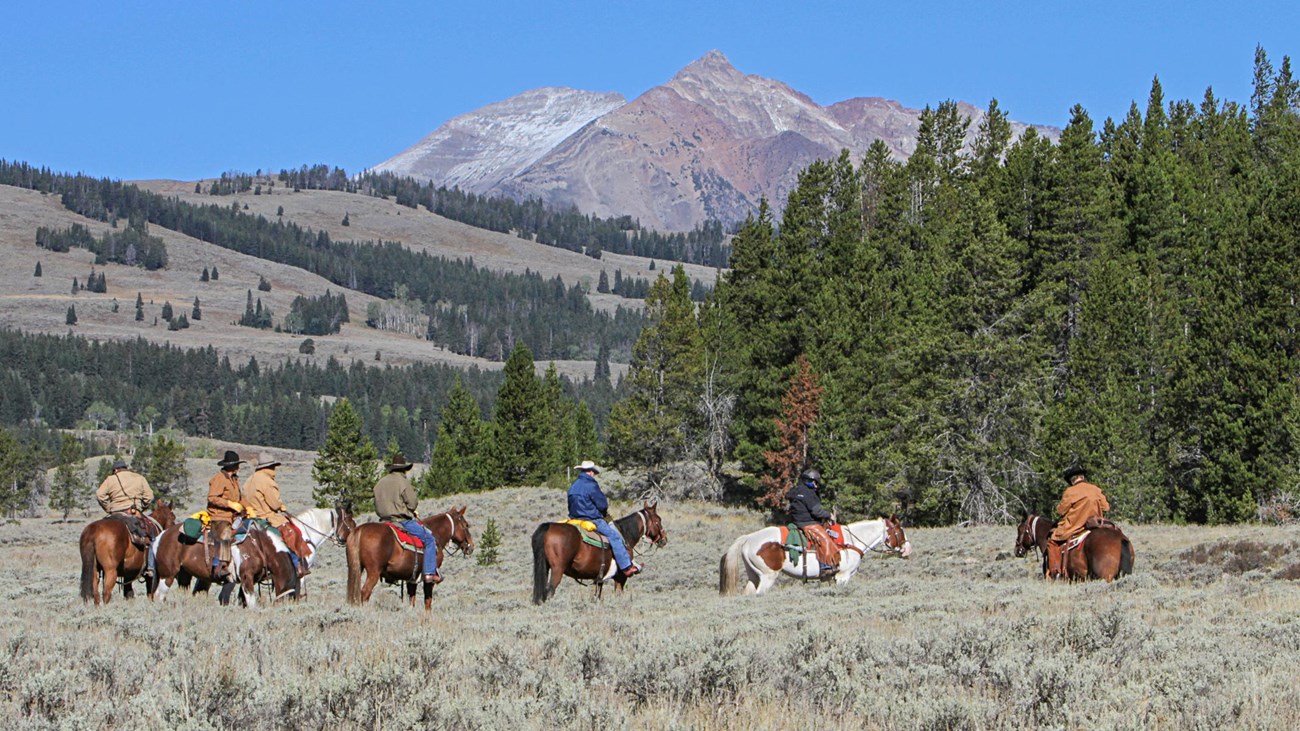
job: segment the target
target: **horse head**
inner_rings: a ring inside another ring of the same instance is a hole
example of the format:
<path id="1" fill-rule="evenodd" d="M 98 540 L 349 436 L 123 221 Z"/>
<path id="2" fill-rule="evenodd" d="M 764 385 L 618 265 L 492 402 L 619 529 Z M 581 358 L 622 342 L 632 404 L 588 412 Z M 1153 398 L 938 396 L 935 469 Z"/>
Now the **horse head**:
<path id="1" fill-rule="evenodd" d="M 661 519 L 657 511 L 657 501 L 653 503 L 643 503 L 643 507 L 642 512 L 645 517 L 645 537 L 654 545 L 658 547 L 662 547 L 666 545 L 668 539 L 666 529 L 663 527 Z"/>
<path id="2" fill-rule="evenodd" d="M 473 554 L 475 546 L 470 526 L 465 516 L 467 506 L 462 505 L 458 508 L 453 508 L 446 514 L 451 518 L 453 531 L 449 540 L 457 545 L 466 556 Z"/>
<path id="3" fill-rule="evenodd" d="M 1018 558 L 1023 557 L 1031 548 L 1035 547 L 1037 542 L 1034 529 L 1038 516 L 1030 514 L 1026 514 L 1019 525 L 1017 532 L 1017 537 L 1014 550 L 1014 555 Z"/>
<path id="4" fill-rule="evenodd" d="M 903 558 L 910 558 L 911 546 L 901 525 L 901 521 L 895 514 L 891 514 L 888 518 L 883 518 L 885 534 L 885 544 L 890 550 Z"/>
<path id="5" fill-rule="evenodd" d="M 348 537 L 357 527 L 354 516 L 352 512 L 350 502 L 343 502 L 336 506 L 334 510 L 334 517 L 336 524 L 334 539 L 338 545 L 344 546 Z"/>
<path id="6" fill-rule="evenodd" d="M 175 524 L 175 516 L 171 501 L 159 498 L 155 500 L 153 509 L 150 515 L 164 530 Z"/>

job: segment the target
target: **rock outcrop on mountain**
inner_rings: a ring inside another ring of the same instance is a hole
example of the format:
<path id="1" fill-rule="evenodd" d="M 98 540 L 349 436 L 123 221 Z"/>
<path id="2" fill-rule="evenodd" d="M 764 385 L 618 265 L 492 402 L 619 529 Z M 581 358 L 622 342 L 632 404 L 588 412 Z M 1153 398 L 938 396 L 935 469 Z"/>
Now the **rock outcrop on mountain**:
<path id="1" fill-rule="evenodd" d="M 738 72 L 720 52 L 713 51 L 684 68 L 668 82 L 626 103 L 621 96 L 550 88 L 531 91 L 453 119 L 413 147 L 374 168 L 479 193 L 540 198 L 554 206 L 571 206 L 600 217 L 630 215 L 648 227 L 669 231 L 688 230 L 712 218 L 730 223 L 744 219 L 764 197 L 779 211 L 802 170 L 817 159 L 830 159 L 846 149 L 857 158 L 878 138 L 901 160 L 914 152 L 921 111 L 881 98 L 854 98 L 823 107 L 782 82 Z M 969 134 L 972 140 L 984 111 L 961 102 L 960 111 L 972 120 Z M 1039 130 L 1054 139 L 1060 130 L 1039 126 Z M 1029 125 L 1013 122 L 1013 134 L 1018 135 Z"/>

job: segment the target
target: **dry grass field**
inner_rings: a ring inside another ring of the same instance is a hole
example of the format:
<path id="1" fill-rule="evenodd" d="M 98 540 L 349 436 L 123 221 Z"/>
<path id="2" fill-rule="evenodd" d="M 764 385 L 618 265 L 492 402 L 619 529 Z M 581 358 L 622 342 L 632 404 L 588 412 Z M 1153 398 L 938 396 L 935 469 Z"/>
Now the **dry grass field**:
<path id="1" fill-rule="evenodd" d="M 1111 584 L 1047 585 L 1035 577 L 1034 559 L 1012 559 L 1013 527 L 911 529 L 914 558 L 872 560 L 845 589 L 786 582 L 764 597 L 718 597 L 717 559 L 734 537 L 762 525 L 758 513 L 701 503 L 661 504 L 669 544 L 640 556 L 647 569 L 624 595 L 593 602 L 590 590 L 566 579 L 551 604 L 531 605 L 529 535 L 539 521 L 563 516 L 563 492 L 524 487 L 425 504 L 428 511 L 463 503 L 477 537 L 491 516 L 504 536 L 499 567 L 480 567 L 473 558 L 450 557 L 430 615 L 408 607 L 391 591 L 380 591 L 367 607 L 346 605 L 343 550 L 327 545 L 303 601 L 257 608 L 219 607 L 213 597 L 173 593 L 166 605 L 116 601 L 106 608 L 83 607 L 77 596 L 76 537 L 82 525 L 33 518 L 0 526 L 0 714 L 7 729 L 165 728 L 494 729 L 1290 729 L 1300 717 L 1300 586 L 1300 538 L 1295 528 L 1130 526 L 1137 553 L 1136 575 Z M 308 505 L 311 453 L 285 453 L 281 479 L 291 505 Z M 197 487 L 205 485 L 214 457 L 191 460 Z"/>
<path id="2" fill-rule="evenodd" d="M 289 358 L 308 358 L 323 364 L 331 355 L 345 364 L 357 359 L 373 365 L 376 351 L 384 364 L 423 362 L 498 370 L 503 364 L 454 354 L 417 338 L 369 329 L 364 324 L 367 305 L 376 298 L 334 284 L 302 270 L 224 249 L 153 225 L 149 232 L 166 241 L 169 268 L 153 272 L 112 263 L 96 269 L 106 274 L 108 293 L 70 292 L 73 277 L 84 283 L 95 257 L 84 249 L 56 254 L 33 244 L 38 226 L 62 229 L 79 222 L 98 236 L 110 227 L 64 210 L 57 197 L 0 184 L 0 326 L 32 332 L 63 334 L 70 331 L 98 339 L 143 338 L 189 348 L 212 346 L 238 364 L 255 355 L 261 363 L 277 363 Z M 449 258 L 472 258 L 478 266 L 496 271 L 522 273 L 527 270 L 589 286 L 592 306 L 612 312 L 617 307 L 639 308 L 643 302 L 594 292 L 601 270 L 650 279 L 657 275 L 646 258 L 607 254 L 599 261 L 576 253 L 457 223 L 423 210 L 412 210 L 382 199 L 327 191 L 294 192 L 277 187 L 272 194 L 213 197 L 193 194 L 193 182 L 144 181 L 141 187 L 199 204 L 248 204 L 248 212 L 274 218 L 282 205 L 285 220 L 328 233 L 337 240 L 389 240 Z M 352 321 L 337 335 L 315 338 L 316 354 L 306 357 L 297 352 L 303 337 L 236 326 L 250 290 L 281 319 L 297 295 L 318 296 L 327 290 L 346 293 Z M 165 322 L 154 323 L 165 301 L 171 303 L 176 313 L 189 315 L 195 297 L 199 298 L 203 317 L 187 330 L 169 331 Z M 591 376 L 593 361 L 560 361 L 556 369 L 575 379 Z M 686 265 L 691 277 L 712 285 L 716 272 L 706 267 Z M 145 321 L 135 322 L 133 305 L 138 292 L 145 298 Z M 201 270 L 215 266 L 221 274 L 217 282 L 199 282 Z M 76 306 L 79 323 L 71 328 L 64 323 L 69 305 Z M 270 293 L 256 290 L 262 275 L 273 285 Z M 623 364 L 611 364 L 616 379 L 627 367 Z M 345 213 L 351 218 L 348 228 L 340 224 Z M 32 276 L 39 260 L 43 277 Z M 114 299 L 120 310 L 112 313 Z"/>

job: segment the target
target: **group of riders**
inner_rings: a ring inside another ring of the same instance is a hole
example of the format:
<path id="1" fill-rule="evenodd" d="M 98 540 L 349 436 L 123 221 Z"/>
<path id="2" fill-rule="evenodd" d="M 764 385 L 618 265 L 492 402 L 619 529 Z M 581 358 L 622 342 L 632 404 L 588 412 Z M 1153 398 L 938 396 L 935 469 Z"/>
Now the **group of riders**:
<path id="1" fill-rule="evenodd" d="M 240 465 L 248 463 L 233 450 L 227 450 L 209 484 L 206 509 L 195 515 L 207 526 L 209 539 L 216 549 L 212 556 L 212 578 L 217 581 L 228 579 L 235 526 L 254 520 L 280 536 L 301 578 L 307 575 L 312 547 L 289 517 L 276 480 L 276 468 L 283 463 L 262 451 L 247 482 L 241 487 L 238 475 Z M 105 513 L 126 520 L 133 540 L 147 552 L 145 577 L 155 574 L 155 554 L 147 548 L 162 528 L 143 512 L 155 498 L 146 479 L 119 458 L 95 495 Z M 819 469 L 805 469 L 787 495 L 789 519 L 803 536 L 803 543 L 816 553 L 821 577 L 838 572 L 841 551 L 830 532 L 837 517 L 821 505 L 820 493 L 824 485 Z M 1061 575 L 1063 546 L 1084 530 L 1090 519 L 1100 519 L 1111 508 L 1103 492 L 1088 480 L 1083 467 L 1072 467 L 1063 474 L 1068 486 L 1055 510 L 1061 517 L 1048 539 L 1047 576 L 1054 577 Z M 642 566 L 633 562 L 621 534 L 610 522 L 607 500 L 596 479 L 601 469 L 589 459 L 574 467 L 578 474 L 567 493 L 569 519 L 594 523 L 597 532 L 608 540 L 618 571 L 626 578 L 641 572 Z M 415 466 L 398 453 L 374 487 L 375 510 L 380 520 L 397 525 L 429 546 L 434 545 L 434 534 L 419 520 L 417 492 L 406 474 Z M 427 584 L 441 583 L 436 550 L 423 551 L 422 579 Z"/>
<path id="2" fill-rule="evenodd" d="M 312 547 L 290 518 L 276 479 L 276 470 L 282 463 L 263 451 L 253 465 L 253 473 L 241 488 L 238 473 L 241 464 L 248 464 L 234 451 L 228 449 L 217 465 L 219 469 L 210 480 L 205 509 L 191 516 L 205 527 L 209 544 L 216 549 L 211 555 L 211 578 L 218 582 L 228 580 L 236 529 L 258 524 L 281 538 L 300 577 L 308 575 Z M 133 542 L 147 553 L 144 577 L 152 577 L 156 571 L 156 554 L 148 547 L 163 528 L 144 512 L 155 497 L 145 477 L 131 470 L 124 460 L 118 459 L 112 466 L 112 470 L 96 491 L 96 498 L 106 514 L 126 521 Z"/>

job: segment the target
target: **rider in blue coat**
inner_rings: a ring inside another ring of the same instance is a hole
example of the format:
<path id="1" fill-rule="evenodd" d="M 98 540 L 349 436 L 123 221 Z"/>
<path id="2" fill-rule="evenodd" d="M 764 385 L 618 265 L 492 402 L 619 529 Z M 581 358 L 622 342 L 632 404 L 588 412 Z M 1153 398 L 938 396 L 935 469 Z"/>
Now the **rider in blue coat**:
<path id="1" fill-rule="evenodd" d="M 608 503 L 595 478 L 599 471 L 598 467 L 588 459 L 574 467 L 580 473 L 568 490 L 569 518 L 594 522 L 598 532 L 608 539 L 618 568 L 624 576 L 631 576 L 640 572 L 641 567 L 632 562 L 621 535 L 615 526 L 610 524 L 607 517 Z"/>

